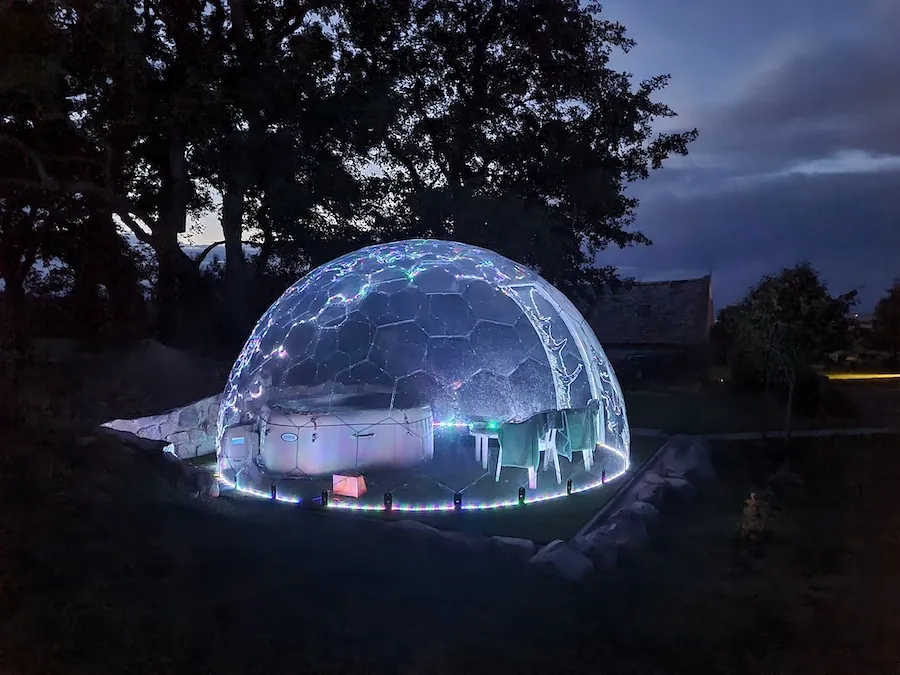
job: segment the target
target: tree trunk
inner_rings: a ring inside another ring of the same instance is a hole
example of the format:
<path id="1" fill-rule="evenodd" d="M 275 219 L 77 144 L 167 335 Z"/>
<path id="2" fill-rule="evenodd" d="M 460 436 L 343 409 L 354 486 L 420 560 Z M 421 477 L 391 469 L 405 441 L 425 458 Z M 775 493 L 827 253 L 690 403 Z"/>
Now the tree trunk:
<path id="1" fill-rule="evenodd" d="M 74 310 L 73 325 L 67 327 L 79 338 L 90 345 L 96 345 L 102 337 L 103 328 L 101 319 L 99 290 L 94 255 L 81 250 L 75 257 L 77 262 L 73 261 L 72 269 L 74 277 L 73 287 L 69 299 Z"/>
<path id="2" fill-rule="evenodd" d="M 762 418 L 761 423 L 762 439 L 767 442 L 768 439 L 768 422 L 769 400 L 771 381 L 771 375 L 767 364 L 764 386 L 762 405 Z"/>
<path id="3" fill-rule="evenodd" d="M 26 325 L 26 299 L 25 282 L 36 261 L 38 240 L 35 230 L 37 209 L 32 206 L 26 215 L 22 209 L 22 204 L 7 202 L 4 209 L 0 213 L 0 232 L 3 236 L 0 242 L 0 276 L 5 282 L 5 291 L 3 295 L 7 305 L 6 330 L 0 325 L 0 344 L 4 341 L 15 351 L 21 351 L 25 346 L 27 334 Z"/>
<path id="4" fill-rule="evenodd" d="M 156 308 L 156 336 L 162 343 L 171 343 L 177 341 L 180 335 L 180 318 L 183 299 L 195 292 L 199 285 L 199 272 L 178 244 L 178 234 L 185 231 L 190 190 L 190 178 L 187 172 L 186 157 L 186 142 L 176 133 L 171 131 L 167 144 L 167 161 L 165 165 L 162 194 L 163 203 L 160 209 L 161 216 L 153 231 L 152 241 L 158 264 L 158 277 L 155 300 Z"/>
<path id="5" fill-rule="evenodd" d="M 110 214 L 97 215 L 96 222 L 91 224 L 91 230 L 97 238 L 97 247 L 101 252 L 97 283 L 105 286 L 108 297 L 104 300 L 104 315 L 108 323 L 105 339 L 117 343 L 126 343 L 140 337 L 144 337 L 147 326 L 146 308 L 139 273 L 129 252 L 127 243 L 120 236 Z"/>
<path id="6" fill-rule="evenodd" d="M 7 275 L 5 279 L 5 290 L 2 296 L 5 306 L 5 317 L 6 329 L 0 337 L 14 352 L 21 351 L 26 341 L 26 318 L 25 314 L 26 296 L 24 285 L 25 278 L 19 274 L 13 273 Z"/>
<path id="7" fill-rule="evenodd" d="M 263 241 L 256 257 L 253 272 L 253 283 L 258 288 L 262 287 L 264 277 L 268 269 L 268 264 L 271 257 L 273 245 L 272 225 L 269 219 L 269 215 L 271 210 L 269 203 L 271 199 L 270 192 L 268 185 L 263 196 L 263 202 L 256 215 L 256 226 L 263 234 Z"/>
<path id="8" fill-rule="evenodd" d="M 242 336 L 247 332 L 249 312 L 247 288 L 247 273 L 242 241 L 244 206 L 245 182 L 237 175 L 229 179 L 223 199 L 222 226 L 225 243 L 225 294 L 227 317 L 227 323 L 231 332 Z"/>
<path id="9" fill-rule="evenodd" d="M 153 244 L 158 264 L 158 277 L 155 291 L 156 319 L 155 331 L 157 338 L 164 343 L 171 343 L 178 340 L 179 333 L 179 319 L 182 302 L 196 287 L 199 276 L 186 253 L 179 246 L 176 233 L 171 231 L 163 231 L 155 235 Z"/>
<path id="10" fill-rule="evenodd" d="M 789 444 L 791 435 L 794 393 L 795 385 L 795 376 L 791 375 L 788 379 L 788 384 L 787 401 L 785 410 L 784 431 L 785 444 Z"/>

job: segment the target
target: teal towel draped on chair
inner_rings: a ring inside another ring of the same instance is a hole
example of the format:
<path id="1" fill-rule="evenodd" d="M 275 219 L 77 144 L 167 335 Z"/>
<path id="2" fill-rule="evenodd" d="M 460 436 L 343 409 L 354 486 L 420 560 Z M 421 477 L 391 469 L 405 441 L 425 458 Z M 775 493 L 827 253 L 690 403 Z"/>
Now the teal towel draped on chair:
<path id="1" fill-rule="evenodd" d="M 546 424 L 546 417 L 542 414 L 538 414 L 521 423 L 501 423 L 498 434 L 502 452 L 502 466 L 507 467 L 536 469 L 539 464 L 540 453 L 538 444 L 539 438 L 543 435 Z"/>
<path id="2" fill-rule="evenodd" d="M 566 458 L 571 459 L 572 452 L 578 452 L 593 449 L 598 441 L 597 414 L 599 410 L 599 402 L 592 400 L 586 407 L 577 409 L 567 409 L 563 411 L 565 422 L 565 432 L 567 439 Z M 564 454 L 561 450 L 559 454 Z"/>

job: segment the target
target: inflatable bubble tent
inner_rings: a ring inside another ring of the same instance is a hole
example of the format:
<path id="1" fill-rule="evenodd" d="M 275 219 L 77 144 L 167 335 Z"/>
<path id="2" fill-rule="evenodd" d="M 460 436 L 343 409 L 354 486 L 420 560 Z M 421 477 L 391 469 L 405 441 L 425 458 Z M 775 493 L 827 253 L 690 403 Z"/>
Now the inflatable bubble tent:
<path id="1" fill-rule="evenodd" d="M 330 506 L 366 509 L 426 510 L 483 508 L 543 500 L 597 487 L 625 472 L 629 462 L 630 434 L 621 388 L 600 343 L 578 310 L 561 292 L 528 268 L 486 249 L 442 240 L 410 240 L 366 247 L 318 267 L 290 287 L 261 317 L 232 368 L 223 396 L 218 419 L 218 465 L 221 481 L 244 492 L 290 501 L 323 500 Z"/>

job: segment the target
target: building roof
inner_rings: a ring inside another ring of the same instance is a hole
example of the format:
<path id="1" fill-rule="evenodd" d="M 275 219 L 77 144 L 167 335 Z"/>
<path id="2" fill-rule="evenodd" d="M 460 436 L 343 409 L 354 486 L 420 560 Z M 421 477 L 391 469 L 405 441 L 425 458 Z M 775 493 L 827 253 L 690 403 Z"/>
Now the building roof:
<path id="1" fill-rule="evenodd" d="M 711 275 L 696 279 L 655 282 L 639 282 L 618 289 L 604 288 L 588 306 L 586 316 L 602 345 L 681 345 L 700 344 L 706 342 L 714 319 L 711 295 Z"/>

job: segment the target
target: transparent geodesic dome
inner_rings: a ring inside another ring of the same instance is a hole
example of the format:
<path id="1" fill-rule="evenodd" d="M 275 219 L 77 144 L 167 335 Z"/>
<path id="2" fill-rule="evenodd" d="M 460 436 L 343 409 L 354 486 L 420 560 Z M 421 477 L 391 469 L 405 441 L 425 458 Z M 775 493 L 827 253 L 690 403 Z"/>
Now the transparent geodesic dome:
<path id="1" fill-rule="evenodd" d="M 429 472 L 428 465 L 472 463 L 470 453 L 458 449 L 474 425 L 491 429 L 505 422 L 520 422 L 546 411 L 582 409 L 596 401 L 599 409 L 596 443 L 616 461 L 604 464 L 612 472 L 628 466 L 629 430 L 621 389 L 601 345 L 581 314 L 561 292 L 530 270 L 492 251 L 459 243 L 436 240 L 411 240 L 367 247 L 320 266 L 289 288 L 261 317 L 233 367 L 223 396 L 218 423 L 220 472 L 233 481 L 240 473 L 325 480 L 329 472 L 353 473 L 359 466 L 342 468 L 341 461 L 311 460 L 298 448 L 297 466 L 256 458 L 244 448 L 235 453 L 228 443 L 229 428 L 258 428 L 262 445 L 279 434 L 290 443 L 319 441 L 318 456 L 345 443 L 363 443 L 367 429 L 395 425 L 403 431 L 390 442 L 399 447 L 411 436 L 421 437 L 423 449 L 415 461 L 375 462 L 383 473 L 397 468 Z M 445 471 L 434 479 L 447 491 L 459 492 L 495 472 L 487 463 L 453 478 Z M 327 424 L 350 426 L 354 440 L 323 440 Z M 601 470 L 586 463 L 577 484 L 589 485 Z M 458 432 L 453 450 L 442 450 L 445 432 Z M 370 487 L 377 471 L 368 465 Z M 558 488 L 562 480 L 553 479 L 547 489 Z M 491 499 L 504 491 L 494 484 Z"/>

